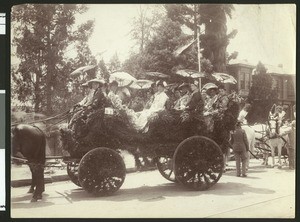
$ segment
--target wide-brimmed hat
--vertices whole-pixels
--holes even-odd
[[[219,87],[213,83],[208,83],[206,84],[201,88],[208,90],[211,89],[216,89]]]
[[[106,82],[102,79],[95,78],[93,79],[88,81],[88,84],[92,83],[96,82],[94,83],[100,83],[98,84],[104,85],[105,83]]]

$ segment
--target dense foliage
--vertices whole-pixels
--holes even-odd
[[[75,23],[75,17],[77,13],[81,14],[87,11],[87,7],[83,5],[57,4],[24,4],[14,6],[12,10],[12,26],[14,31],[12,35],[12,45],[15,50],[15,58],[18,62],[18,66],[12,69],[12,79],[14,83],[12,90],[12,95],[17,95],[17,99],[23,102],[31,100],[34,106],[34,112],[42,112],[50,115],[54,112],[60,112],[76,101],[72,99],[77,98],[76,94],[79,84],[76,80],[71,84],[69,74],[77,67],[91,64],[95,64],[95,60],[91,53],[87,41],[93,31],[94,21],[87,21],[75,29],[72,27]],[[72,97],[69,88],[72,84],[73,90]],[[70,53],[76,56],[70,56]]]
[[[251,105],[251,108],[247,117],[250,124],[259,123],[264,123],[267,121],[269,113],[273,104],[277,102],[277,91],[273,87],[273,80],[270,74],[267,73],[267,70],[263,64],[259,62],[256,67],[255,73],[252,77],[252,85],[248,96],[248,100]]]

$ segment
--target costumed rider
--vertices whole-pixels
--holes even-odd
[[[105,89],[104,87],[105,83],[105,81],[104,80],[95,78],[89,81],[88,82],[89,86],[90,84],[92,89],[91,95],[92,93],[91,99],[84,104],[83,109],[79,114],[74,114],[77,116],[75,116],[71,119],[70,124],[73,125],[72,123],[76,122],[80,122],[85,123],[88,121],[88,117],[96,110],[108,106],[108,101],[104,93]]]
[[[135,123],[136,129],[145,133],[148,132],[149,125],[149,121],[155,117],[159,111],[161,111],[165,109],[165,105],[169,97],[167,96],[165,92],[165,88],[168,84],[164,81],[161,81],[161,80],[156,83],[157,91],[154,95],[154,98],[152,103],[149,109],[145,109],[137,114],[138,115],[139,115],[135,121]]]
[[[122,105],[122,101],[117,93],[118,87],[118,82],[114,80],[115,81],[112,81],[109,85],[109,92],[107,97],[111,100],[113,108],[118,109],[122,109],[125,107]]]
[[[278,105],[277,107],[274,103],[269,113],[269,119],[275,120],[276,122],[276,133],[279,134],[279,129],[281,126],[286,113],[285,112],[284,110],[283,112],[283,107]]]
[[[211,83],[206,83],[208,84],[204,85],[202,90],[206,90],[206,93],[208,97],[205,101],[204,109],[204,113],[203,113],[205,124],[206,122],[207,130],[210,132],[212,132],[214,128],[214,123],[213,114],[214,109],[213,105],[214,105],[217,99],[218,95],[217,96],[218,88],[215,84]]]
[[[226,111],[228,107],[228,104],[229,100],[226,93],[225,88],[222,86],[217,87],[219,88],[217,96],[212,93],[210,93],[212,97],[211,98],[215,100],[211,102],[212,104],[209,111],[207,111],[203,114],[206,116],[209,115],[213,118],[211,119],[213,126],[213,136],[214,140],[218,143],[222,150],[225,155],[226,153],[227,154],[229,146],[229,141],[230,133],[228,129],[227,131],[227,127],[223,120]],[[216,88],[211,88],[210,90],[216,91]],[[226,155],[225,156],[226,159]]]
[[[188,83],[182,83],[178,88],[180,92],[180,97],[175,101],[173,109],[174,108],[176,110],[184,110],[186,108],[188,101],[189,103],[190,97],[190,87]]]

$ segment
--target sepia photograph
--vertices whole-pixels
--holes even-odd
[[[291,218],[296,217],[296,45],[296,4],[21,4],[12,6],[10,14],[10,84],[11,129],[10,188],[10,218]]]

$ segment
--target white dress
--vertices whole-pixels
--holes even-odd
[[[135,124],[137,130],[140,130],[144,128],[148,122],[149,117],[159,111],[163,110],[168,99],[168,96],[164,93],[166,92],[158,92],[154,95],[154,99],[149,109],[144,109],[144,110],[140,112],[140,114],[136,120]]]
[[[248,112],[243,109],[242,109],[239,114],[238,119],[238,121],[242,122],[245,126],[246,125],[248,124],[246,118],[245,117],[247,116]]]

